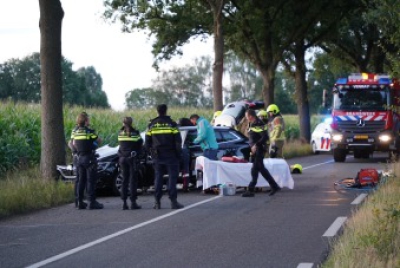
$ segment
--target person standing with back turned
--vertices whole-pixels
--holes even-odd
[[[138,167],[139,157],[142,149],[143,141],[138,130],[134,129],[132,126],[133,121],[132,117],[125,117],[123,120],[123,126],[120,130],[118,134],[119,149],[118,152],[119,159],[119,163],[122,173],[123,183],[122,181],[121,197],[123,201],[123,211],[128,209],[127,201],[128,183],[130,184],[129,190],[132,210],[142,208],[136,202],[137,196],[138,174]]]
[[[246,110],[246,117],[249,122],[249,127],[248,131],[249,137],[249,142],[251,147],[252,161],[253,165],[251,169],[251,175],[252,179],[248,186],[248,190],[242,194],[242,197],[254,197],[255,187],[257,183],[259,172],[266,179],[270,186],[271,190],[269,195],[273,195],[281,189],[276,182],[269,172],[265,167],[263,162],[264,156],[266,149],[266,142],[269,138],[268,134],[267,127],[256,115],[255,110]]]
[[[180,209],[184,207],[183,205],[177,202],[177,190],[176,186],[179,173],[179,167],[182,154],[182,139],[176,123],[167,114],[167,104],[162,104],[157,106],[158,117],[152,119],[148,127],[145,140],[146,149],[151,153],[155,174],[155,202],[154,209],[161,209],[161,199],[163,194],[162,190],[164,170],[167,169],[169,177],[168,180],[168,185],[169,197],[171,201],[171,209]]]
[[[95,155],[95,151],[97,147],[97,142],[101,142],[95,131],[87,127],[88,123],[88,116],[82,113],[77,117],[77,124],[78,128],[74,130],[73,134],[71,136],[73,140],[72,144],[77,153],[78,159],[78,163],[77,170],[79,174],[78,191],[78,209],[85,209],[86,205],[83,201],[85,187],[87,186],[88,197],[90,202],[89,209],[103,209],[103,204],[97,202],[95,193],[96,189],[97,173],[97,159]]]

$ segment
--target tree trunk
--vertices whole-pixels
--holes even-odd
[[[39,0],[40,12],[40,20],[39,24],[41,36],[40,54],[41,72],[41,158],[40,167],[43,179],[50,180],[57,178],[56,164],[65,164],[65,142],[63,118],[62,95],[62,82],[61,61],[62,57],[61,48],[61,36],[62,22],[64,14],[61,4],[59,0]]]
[[[303,42],[298,42],[300,43],[296,43],[295,52],[295,59],[296,63],[295,64],[296,68],[295,73],[295,94],[299,117],[300,133],[300,138],[305,140],[305,141],[309,142],[311,138],[310,123],[309,101],[308,98],[306,76],[305,51],[303,44]]]
[[[217,0],[215,1],[210,1],[210,4],[213,10],[214,16],[214,53],[215,57],[213,67],[213,101],[214,111],[222,111],[223,107],[223,89],[222,85],[223,73],[224,51],[224,40],[222,22],[223,24],[222,8],[224,0]]]
[[[258,70],[259,70],[262,76],[263,84],[262,95],[263,93],[263,100],[266,108],[269,105],[274,103],[274,99],[275,79],[275,67],[266,68],[262,68],[258,65]]]

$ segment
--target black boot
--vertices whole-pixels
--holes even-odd
[[[155,205],[154,203],[153,209],[161,209],[161,205],[160,200],[156,200]]]
[[[80,210],[82,209],[86,209],[87,207],[87,203],[83,202],[84,201],[79,201],[78,204],[77,208]]]
[[[242,197],[254,197],[254,192],[252,191],[246,190],[248,191],[245,191],[242,195]]]
[[[89,208],[90,209],[103,209],[104,207],[104,205],[96,201],[94,201],[90,203]]]
[[[127,210],[128,208],[128,206],[126,200],[123,200],[123,205],[122,210]]]
[[[180,209],[184,208],[184,205],[181,204],[176,201],[178,200],[172,200],[171,203],[171,209]]]
[[[272,188],[269,194],[269,196],[271,196],[275,194],[277,192],[281,190],[281,189],[278,185],[276,188]]]
[[[136,202],[137,201],[132,201],[131,205],[131,209],[134,210],[141,209],[141,205],[140,207]]]

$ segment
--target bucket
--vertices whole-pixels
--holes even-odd
[[[225,183],[223,189],[223,195],[226,196],[234,196],[236,193],[236,185],[232,183]]]

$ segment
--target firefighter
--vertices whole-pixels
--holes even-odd
[[[81,113],[77,118],[77,128],[73,131],[71,136],[72,140],[72,147],[76,150],[78,159],[77,164],[77,170],[79,178],[78,187],[78,209],[84,209],[88,206],[83,202],[85,187],[87,187],[87,191],[89,202],[89,209],[102,209],[104,205],[96,201],[95,191],[97,176],[97,160],[95,153],[97,146],[101,141],[99,137],[95,133],[95,131],[86,126],[90,123],[87,115]]]
[[[271,157],[273,155],[275,155],[279,158],[283,158],[283,150],[285,138],[285,125],[284,120],[277,105],[273,104],[272,104],[268,106],[267,111],[269,119],[268,127],[270,138],[270,148],[269,148]]]
[[[123,205],[122,209],[127,211],[128,207],[127,203],[128,191],[128,182],[129,184],[129,189],[131,205],[130,208],[133,210],[142,208],[136,202],[137,198],[138,172],[139,157],[141,153],[143,142],[143,140],[140,135],[139,131],[132,127],[133,120],[132,117],[125,117],[123,120],[123,125],[118,134],[119,149],[118,151],[119,161],[119,165],[121,169],[123,182],[122,183],[121,194],[121,198],[123,201]]]
[[[264,110],[260,110],[259,112],[258,110],[257,116],[264,124],[268,124],[268,113]]]
[[[155,174],[155,202],[154,209],[161,209],[161,199],[163,194],[162,190],[164,170],[167,169],[169,177],[168,180],[168,191],[171,202],[171,209],[180,209],[184,207],[183,205],[177,202],[177,190],[176,185],[179,172],[179,166],[182,155],[182,139],[177,125],[167,114],[167,104],[162,104],[157,106],[158,117],[152,119],[148,127],[145,140],[146,149],[150,152],[153,162]]]
[[[212,122],[211,120],[211,125],[215,126],[215,122],[216,118],[222,114],[222,111],[216,111],[215,113],[214,111]]]
[[[249,122],[249,130],[248,128],[249,141],[251,148],[251,161],[253,165],[251,169],[251,175],[252,179],[248,186],[248,190],[242,194],[242,197],[254,197],[255,187],[256,186],[259,173],[266,179],[269,184],[271,188],[269,195],[273,195],[281,189],[269,172],[265,167],[263,161],[266,148],[266,142],[268,139],[268,132],[265,125],[256,115],[254,110],[250,109],[246,111],[246,117]]]

